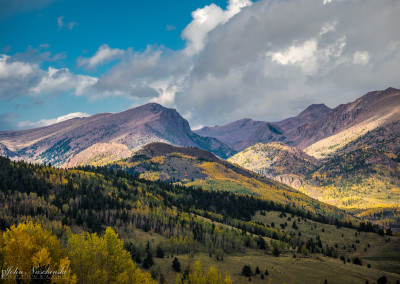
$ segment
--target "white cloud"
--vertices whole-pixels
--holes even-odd
[[[363,65],[368,64],[369,60],[370,57],[368,52],[362,51],[358,51],[354,53],[353,59],[353,63],[356,64]]]
[[[10,61],[11,57],[3,54],[1,55],[0,56],[0,79],[6,79],[20,77],[24,78],[29,76],[33,74],[38,69],[38,65],[15,61]]]
[[[51,125],[53,124],[62,122],[70,119],[77,118],[87,117],[90,116],[89,114],[80,112],[75,112],[66,115],[51,119],[43,119],[36,122],[26,121],[22,121],[17,124],[18,127],[24,129],[41,127]]]
[[[98,80],[98,78],[90,76],[71,73],[68,68],[57,69],[50,66],[47,71],[40,68],[39,64],[21,61],[19,59],[4,54],[0,56],[0,98],[5,99],[10,99],[16,97],[29,95],[36,96],[43,94],[56,94],[65,92],[69,92],[79,96],[80,95],[85,95],[89,96],[93,95],[93,91],[90,89]]]
[[[202,8],[200,8],[191,13],[193,19],[182,32],[182,37],[187,41],[187,45],[185,51],[187,55],[191,56],[199,52],[204,46],[206,39],[207,34],[220,24],[227,22],[231,17],[240,12],[241,9],[252,4],[252,2],[248,0],[229,0],[227,10],[223,10],[218,6],[214,4],[211,4]]]
[[[126,53],[124,50],[115,48],[111,48],[106,44],[102,44],[97,51],[93,56],[89,58],[79,57],[77,61],[78,66],[83,66],[87,68],[87,69],[91,69],[95,68],[100,65],[107,63],[114,60],[122,58],[125,54]]]
[[[162,47],[152,46],[148,46],[146,50],[142,52],[135,52],[131,50],[127,52],[126,58],[116,65],[105,75],[100,77],[94,88],[100,92],[110,91],[116,94],[125,94],[126,96],[145,99],[167,105],[172,106],[175,98],[175,93],[182,90],[184,84],[191,66],[191,59],[185,56],[179,51],[175,52]]]
[[[64,16],[61,16],[57,18],[57,23],[59,31],[60,30],[63,28],[67,28],[68,30],[72,30],[74,27],[78,25],[78,23],[73,21],[67,22],[69,23],[64,23]]]
[[[384,89],[390,86],[399,87],[397,67],[400,63],[400,36],[397,28],[400,24],[400,2],[396,0],[389,0],[385,3],[369,0],[359,2],[351,1],[334,1],[333,5],[323,5],[323,1],[306,0],[298,1],[260,0],[238,13],[228,21],[208,32],[203,47],[196,55],[193,67],[183,91],[176,94],[175,103],[179,111],[193,113],[190,122],[194,125],[201,124],[210,125],[221,124],[245,117],[272,121],[295,115],[310,104],[323,102],[332,107],[350,101],[371,90]],[[372,17],[378,14],[386,17]],[[361,64],[369,64],[367,68]]]
[[[29,93],[36,94],[54,94],[71,91],[77,95],[83,95],[92,86],[97,82],[98,78],[89,76],[81,75],[77,75],[70,72],[68,68],[54,69],[56,68],[49,67],[47,72],[42,77],[40,81],[37,85],[33,86],[29,89]]]
[[[272,60],[282,65],[286,65],[290,64],[302,66],[301,67],[305,73],[312,73],[316,71],[317,66],[316,57],[317,48],[318,48],[316,39],[312,39],[298,45],[293,45],[283,51],[279,52],[271,52],[266,54],[271,56]]]

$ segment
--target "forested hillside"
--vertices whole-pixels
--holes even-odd
[[[115,250],[108,251],[106,255],[118,254],[125,266],[116,268],[117,273],[105,275],[111,279],[123,279],[127,284],[137,277],[141,277],[150,283],[150,276],[138,270],[137,265],[151,272],[153,278],[163,283],[166,274],[173,275],[180,270],[172,266],[172,257],[168,266],[161,255],[180,255],[182,259],[186,259],[186,254],[209,253],[220,260],[238,254],[245,256],[249,254],[260,253],[277,257],[300,249],[307,241],[301,234],[287,233],[284,225],[279,228],[271,224],[251,220],[260,212],[279,212],[289,214],[295,218],[313,220],[318,223],[331,224],[338,228],[345,227],[384,234],[384,230],[365,222],[347,220],[342,216],[324,216],[311,211],[305,211],[290,204],[282,204],[257,197],[222,191],[213,191],[157,181],[147,181],[121,171],[89,167],[69,170],[57,169],[48,165],[34,165],[21,162],[13,162],[6,158],[0,158],[0,223],[2,232],[0,262],[2,266],[18,264],[16,259],[11,256],[13,246],[19,243],[10,243],[13,233],[17,242],[29,235],[32,242],[40,242],[34,232],[46,228],[54,237],[54,242],[60,250],[56,258],[54,249],[44,247],[43,251],[31,251],[36,258],[41,258],[39,262],[25,263],[25,267],[38,265],[55,269],[60,266],[60,261],[68,264],[72,283],[76,276],[81,283],[95,283],[104,268],[101,261],[90,269],[83,266],[84,259],[77,257],[83,253],[88,259],[96,259],[91,252],[85,251],[84,243],[101,244],[105,241],[116,245]],[[317,252],[329,258],[339,257],[336,246],[323,244],[324,249]],[[220,282],[231,281],[226,276],[238,272],[230,271],[223,276],[211,268],[209,269]],[[187,273],[177,277],[183,281],[189,279],[190,272],[200,268],[201,264],[192,264]],[[125,240],[123,249],[118,237],[113,230],[119,233]],[[305,247],[301,253],[316,253],[309,247]],[[148,241],[155,235],[159,236],[157,243]],[[158,272],[151,269],[155,265],[160,268]],[[158,255],[160,260],[155,261],[152,255]],[[41,224],[41,228],[33,224]]]

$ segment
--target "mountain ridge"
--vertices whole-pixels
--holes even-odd
[[[114,114],[104,113],[84,118],[78,118],[39,128],[29,130],[0,132],[0,141],[11,151],[15,152],[19,158],[32,162],[50,162],[57,166],[62,166],[68,158],[98,143],[118,143],[126,146],[131,150],[137,150],[151,142],[161,141],[184,146],[196,146],[207,149],[224,158],[235,152],[229,147],[214,138],[199,136],[191,131],[189,124],[175,109],[170,109],[154,103],[150,103],[145,105]]]

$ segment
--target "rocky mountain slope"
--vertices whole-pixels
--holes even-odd
[[[95,115],[85,118],[76,118],[45,127],[21,131],[6,131],[0,132],[0,142],[3,146],[4,150],[14,152],[17,158],[32,162],[49,162],[57,166],[61,166],[68,160],[67,165],[77,164],[73,160],[85,161],[85,155],[89,161],[95,156],[114,157],[106,153],[116,147],[120,149],[126,146],[130,151],[137,150],[151,142],[161,141],[183,146],[194,146],[208,150],[223,158],[227,157],[235,153],[232,149],[214,138],[200,136],[192,132],[187,121],[174,109],[169,109],[155,103],[152,103],[115,114],[105,113]],[[103,143],[94,147],[80,154],[77,159],[73,156],[98,143]],[[104,143],[112,143],[106,148]]]
[[[294,146],[319,159],[326,159],[332,157],[347,145],[370,132],[381,127],[385,127],[400,121],[400,90],[393,88],[389,88],[385,90],[370,92],[353,102],[340,105],[332,110],[323,104],[312,105],[295,117],[272,123],[247,119],[239,120],[223,126],[205,127],[195,132],[200,135],[204,135],[217,138],[239,151],[257,143],[282,142],[290,146]]]
[[[324,104],[312,104],[303,111],[297,116],[285,119],[281,121],[277,122],[274,123],[279,126],[283,131],[288,132],[306,123],[310,123],[319,119],[332,110]]]
[[[292,144],[290,136],[295,134],[295,130],[299,127],[305,124],[319,119],[331,110],[331,109],[323,104],[313,104],[306,109],[297,116],[286,119],[282,121],[276,122],[255,121],[248,118],[242,119],[222,126],[204,127],[193,132],[203,136],[214,137],[238,151],[243,150],[257,143],[282,142],[289,144]]]
[[[318,158],[328,158],[334,156],[336,152],[348,144],[376,129],[380,127],[384,127],[393,123],[400,121],[400,89],[389,88],[383,91],[376,91],[368,93],[355,101],[347,104],[341,105],[337,107],[318,120],[311,123],[304,124],[303,126],[297,128],[295,134],[291,135],[291,138],[300,149],[305,149],[305,152]]]
[[[274,179],[287,184],[296,188],[298,188],[304,185],[303,178],[311,171],[317,168],[320,164],[318,160],[306,154],[302,151],[294,147],[291,147],[279,142],[273,142],[266,144],[258,143],[236,154],[228,159],[228,161],[239,165],[245,168],[258,173],[266,177]]]

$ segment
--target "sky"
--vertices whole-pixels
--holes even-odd
[[[146,1],[0,0],[0,130],[19,130],[43,126],[76,117],[87,116],[102,112],[118,112],[153,101],[175,109],[189,121],[192,128],[225,124],[246,117],[258,120],[276,121],[298,114],[312,103],[324,103],[330,107],[355,100],[366,92],[400,86],[400,0],[282,0],[176,1],[150,0]]]

